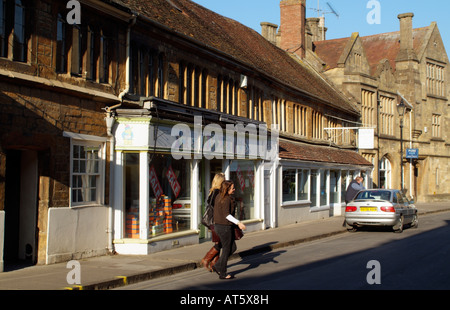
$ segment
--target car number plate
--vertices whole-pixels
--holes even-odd
[[[360,210],[362,212],[374,212],[378,211],[378,208],[376,207],[361,207]]]

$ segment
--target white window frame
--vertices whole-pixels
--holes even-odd
[[[71,208],[76,207],[95,206],[99,206],[104,205],[105,187],[105,177],[106,155],[106,138],[96,136],[72,133],[68,132],[64,132],[62,136],[70,138],[70,172],[69,205]],[[100,146],[98,155],[99,159],[99,169],[97,178],[96,189],[96,201],[80,202],[74,202],[72,197],[73,183],[72,185],[74,175],[73,170],[73,160],[74,162],[73,154],[74,146]]]

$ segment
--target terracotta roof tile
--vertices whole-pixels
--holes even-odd
[[[398,54],[400,46],[400,31],[394,32],[386,33],[363,37],[360,37],[371,69],[371,74],[375,73],[377,67],[382,60],[387,59],[395,72],[396,64],[395,60]],[[316,47],[315,52],[326,64],[326,69],[328,70],[336,68],[338,64],[338,61],[344,51],[344,49],[351,38],[345,38],[315,42],[314,43]],[[424,42],[424,40],[429,29],[429,27],[424,27],[422,28],[413,29],[413,45],[416,52],[418,54]]]
[[[331,147],[312,145],[303,143],[280,140],[279,145],[279,157],[282,159],[299,160],[317,162],[326,162],[330,163],[354,165],[364,166],[368,166],[372,167],[373,165],[356,152],[348,150],[343,150]]]
[[[357,110],[331,86],[327,83],[316,73],[310,70],[288,54],[263,38],[260,34],[236,21],[217,14],[189,0],[112,0],[141,14],[163,25],[184,36],[188,37],[225,54],[231,58],[287,85],[319,98],[338,109],[357,114]]]

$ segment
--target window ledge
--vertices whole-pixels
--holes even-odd
[[[316,207],[311,207],[310,212],[314,212],[325,211],[330,210],[330,206],[326,205],[328,206],[322,206],[318,207],[314,206]]]
[[[199,234],[199,230],[188,230],[186,231],[172,233],[155,237],[153,237],[146,239],[134,239],[128,238],[116,239],[112,242],[115,244],[149,244],[155,242],[161,241],[168,240],[181,237],[193,235],[197,235]]]
[[[306,206],[311,204],[311,201],[307,200],[301,200],[303,201],[298,201],[286,202],[282,203],[281,207],[282,206],[284,208],[293,207]]]

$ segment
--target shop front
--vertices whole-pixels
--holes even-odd
[[[279,180],[277,189],[280,194],[277,198],[279,207],[278,212],[278,225],[283,226],[297,223],[303,221],[314,220],[343,215],[345,207],[345,195],[347,187],[354,178],[361,175],[365,178],[365,186],[369,185],[373,166],[357,153],[353,151],[342,150],[324,146],[314,146],[296,142],[280,141],[281,148],[278,175]]]
[[[245,223],[248,231],[260,230],[263,226],[263,200],[264,194],[261,180],[264,175],[264,161],[260,158],[238,158],[226,152],[221,156],[213,156],[195,148],[196,143],[203,145],[211,138],[208,134],[203,135],[204,123],[200,129],[193,123],[181,123],[171,119],[156,117],[147,109],[117,110],[114,127],[115,145],[115,159],[113,192],[114,218],[114,243],[115,251],[120,254],[138,254],[142,255],[199,243],[201,239],[210,238],[210,232],[201,224],[201,220],[212,179],[217,172],[225,172],[226,178],[234,181],[236,189],[235,195],[237,203],[236,217]],[[185,142],[190,144],[189,148],[181,149],[185,152],[174,154],[174,146],[185,134]],[[181,124],[186,129],[183,134],[177,131]],[[185,133],[189,127],[190,133]]]

